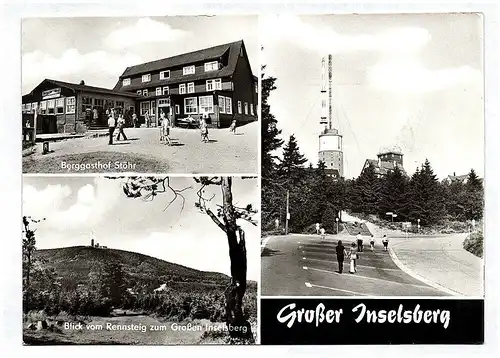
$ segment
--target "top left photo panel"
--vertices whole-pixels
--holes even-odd
[[[257,32],[258,16],[168,16],[162,17],[26,18],[22,20],[22,173],[140,173],[199,174],[258,174],[259,104],[259,48]]]

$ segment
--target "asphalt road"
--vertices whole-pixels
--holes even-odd
[[[287,236],[277,236],[269,238],[261,254],[261,295],[266,296],[412,296],[442,296],[446,294],[425,284],[402,271],[392,260],[388,252],[384,251],[380,242],[376,243],[374,252],[370,251],[368,239],[364,238],[364,252],[360,253],[357,266],[357,271],[354,275],[349,273],[349,262],[347,258],[344,264],[344,272],[339,275],[335,249],[338,239],[333,236],[328,236],[323,242],[318,235],[289,235]],[[355,237],[349,237],[346,241],[345,236],[342,240],[347,250]]]

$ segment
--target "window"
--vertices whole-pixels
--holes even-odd
[[[26,107],[25,108],[27,113],[29,113],[31,110],[31,104],[29,103],[25,105]]]
[[[223,96],[218,96],[218,100],[219,112],[222,113],[226,113],[225,102],[225,97]]]
[[[175,105],[175,114],[180,114],[180,105]]]
[[[31,109],[34,113],[36,111],[38,103],[36,102],[35,102],[31,104]]]
[[[163,95],[169,95],[169,88],[170,87],[167,86],[163,87]]]
[[[150,82],[151,80],[151,74],[144,74],[146,75],[142,75],[142,80],[143,84],[145,82]]]
[[[142,95],[142,91],[141,90],[137,90],[136,92],[138,95]]]
[[[131,79],[129,78],[125,78],[124,80],[123,78],[122,85],[123,86],[129,86],[131,83]]]
[[[55,112],[55,100],[53,99],[47,101],[48,114],[54,114]],[[30,109],[31,108],[27,109],[30,110]]]
[[[254,113],[254,110],[253,103],[250,103],[250,113],[253,117]]]
[[[140,105],[140,115],[143,116],[149,111],[149,102],[141,102]]]
[[[195,97],[189,97],[184,99],[184,113],[187,114],[196,114],[198,113],[197,106],[197,98]]]
[[[170,99],[166,98],[167,99],[159,99],[158,102],[158,106],[169,106],[170,104]]]
[[[189,66],[183,67],[183,75],[195,74],[195,67],[196,66],[193,65]]]
[[[27,106],[26,104],[22,104],[22,113],[25,113],[27,109],[26,110]]]
[[[171,78],[170,77],[170,70],[164,70],[166,71],[161,71],[160,74],[160,80],[167,79]]]
[[[213,96],[201,96],[200,95],[199,100],[200,113],[204,113],[205,109],[208,109],[209,114],[210,113],[214,113]]]
[[[40,109],[42,114],[46,114],[47,107],[47,103],[46,101],[42,101],[41,103],[40,101]]]
[[[151,111],[150,113],[153,117],[155,114],[156,105],[155,107],[155,101],[151,101]]]
[[[207,80],[206,83],[206,91],[221,90],[222,88],[221,83],[221,79],[215,79],[211,80]]]
[[[179,87],[179,94],[185,94],[186,92],[186,85],[184,84],[180,84]]]
[[[238,114],[242,114],[242,105],[241,101],[238,101]]]
[[[147,97],[148,95],[148,90],[146,89],[144,89],[142,93],[143,95],[143,96]]]
[[[157,87],[156,90],[156,96],[158,96],[162,95],[162,89],[161,87]]]
[[[70,97],[66,98],[66,114],[74,114],[75,112],[76,105],[76,101],[75,97]]]
[[[60,98],[56,100],[56,113],[59,114],[64,114],[64,98]]]
[[[255,83],[254,85],[255,89],[255,93],[259,94],[258,93],[258,83]]]
[[[126,107],[124,105],[124,101],[117,101],[116,103],[116,107],[118,108],[122,108]]]
[[[195,91],[195,89],[194,82],[191,82],[187,84],[187,93],[194,93]]]
[[[227,114],[232,114],[232,99],[229,97],[225,97],[226,113]]]
[[[247,115],[248,115],[248,103],[246,102],[244,102],[244,114]]]
[[[84,113],[88,110],[92,109],[92,99],[89,97],[82,97],[82,113]]]
[[[218,70],[218,62],[216,61],[211,62],[205,63],[204,68],[206,73],[207,72],[217,70]]]

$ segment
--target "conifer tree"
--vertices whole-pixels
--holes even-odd
[[[384,217],[387,212],[396,212],[399,220],[405,220],[405,213],[404,209],[405,205],[405,193],[407,184],[407,180],[399,168],[397,166],[393,171],[389,172],[381,181],[380,193],[379,210],[378,210],[380,217]]]

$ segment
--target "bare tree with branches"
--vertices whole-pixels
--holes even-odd
[[[199,185],[195,206],[203,213],[209,216],[212,220],[226,235],[228,242],[230,263],[231,281],[225,291],[226,321],[227,327],[231,337],[236,338],[253,338],[250,325],[243,315],[243,299],[247,285],[247,257],[245,239],[245,231],[237,223],[238,218],[257,226],[257,222],[252,218],[258,211],[250,204],[244,207],[239,207],[233,204],[232,187],[232,177],[199,177],[194,179],[195,183]],[[176,200],[181,200],[182,204],[181,211],[185,204],[184,190],[192,189],[192,186],[181,188],[173,188],[169,177],[127,177],[122,187],[125,195],[131,198],[141,198],[146,201],[153,200],[158,194],[169,193],[171,197],[164,210],[168,209]],[[207,196],[205,189],[210,186],[220,186],[222,194],[222,204],[212,204],[215,195]],[[113,177],[113,179],[124,177]]]

